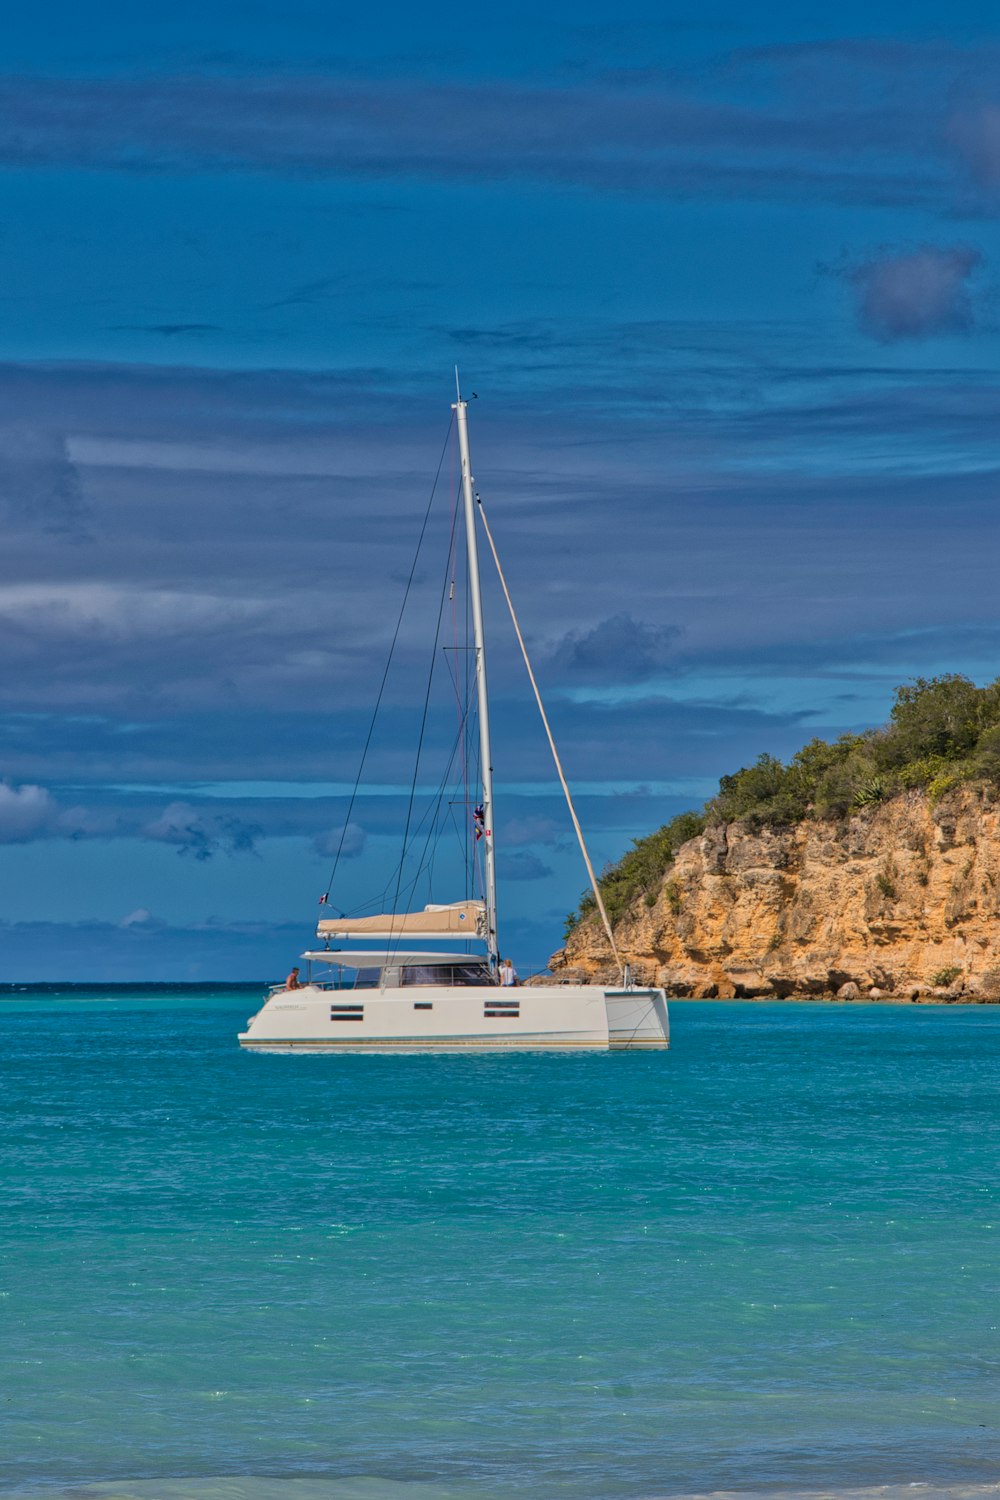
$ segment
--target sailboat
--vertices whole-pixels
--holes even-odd
[[[273,987],[239,1038],[242,1047],[262,1051],[298,1052],[585,1049],[663,1049],[669,1045],[669,1020],[664,990],[635,984],[628,966],[622,963],[481,500],[475,490],[470,457],[467,402],[462,398],[456,376],[455,418],[459,447],[478,722],[480,781],[475,817],[477,843],[482,845],[483,896],[411,911],[320,919],[315,935],[324,946],[304,952],[305,982]],[[501,965],[498,932],[494,799],[485,636],[478,548],[477,515],[486,533],[619,977],[612,985],[535,981],[523,986],[513,984]]]

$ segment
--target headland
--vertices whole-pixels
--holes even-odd
[[[765,997],[952,1003],[1000,1003],[1000,695],[995,684],[981,690],[963,678],[947,677],[900,688],[889,726],[834,742],[812,741],[786,766],[769,756],[721,781],[719,795],[701,811],[682,815],[633,847],[601,880],[602,890],[622,956],[642,981],[663,985],[671,996],[712,999]],[[614,976],[614,964],[592,899],[584,899],[568,925],[566,944],[550,961],[553,974],[603,980]]]

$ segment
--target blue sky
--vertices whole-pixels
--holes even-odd
[[[463,17],[442,8],[207,3],[149,7],[41,5],[8,21],[0,89],[0,517],[5,539],[0,583],[0,978],[247,978],[279,975],[308,937],[354,774],[448,419],[455,362],[471,390],[475,464],[599,865],[756,756],[884,720],[898,681],[954,669],[986,681],[1000,671],[997,498],[1000,328],[1000,35],[986,5],[681,7],[560,4]],[[524,969],[544,962],[583,883],[497,590],[489,584],[504,939]],[[412,768],[438,570],[430,552],[407,615],[335,902],[379,891],[392,871]],[[432,522],[427,546],[446,546],[447,503]],[[428,785],[448,733],[430,733]]]

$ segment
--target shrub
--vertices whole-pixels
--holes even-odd
[[[971,751],[990,718],[993,706],[989,701],[989,690],[980,690],[966,677],[956,674],[947,674],[933,679],[920,678],[897,689],[888,738],[900,764],[930,755],[959,758]]]
[[[949,768],[941,770],[930,782],[926,788],[932,805],[936,805],[946,793],[970,777],[970,769],[967,764],[960,763]]]
[[[933,975],[931,982],[933,987],[944,988],[950,987],[962,972],[961,966],[946,966]]]
[[[682,891],[678,882],[671,880],[666,883],[665,888],[665,893],[669,907],[673,915],[679,915],[682,908]]]
[[[745,820],[752,826],[798,822],[805,814],[809,802],[801,779],[792,767],[786,768],[779,759],[763,753],[753,765],[720,779],[720,792],[708,805],[707,812],[712,823]]]
[[[702,832],[707,823],[743,822],[751,828],[791,825],[806,817],[841,819],[857,809],[873,806],[907,789],[924,789],[934,803],[956,786],[975,779],[1000,782],[1000,679],[980,689],[962,674],[947,674],[932,678],[919,678],[897,689],[889,723],[882,729],[842,736],[832,743],[813,738],[786,764],[765,752],[753,764],[720,779],[718,794],[700,811],[683,813],[646,838],[636,840],[620,860],[606,868],[599,883],[612,922],[639,896],[654,898],[682,843]],[[593,894],[587,891],[567,925],[567,932],[596,909]],[[895,869],[875,877],[880,891],[888,900],[896,897]],[[917,878],[927,884],[926,873]]]
[[[887,782],[882,776],[873,776],[862,783],[855,794],[853,805],[858,808],[876,805],[884,801],[887,795]]]
[[[588,889],[581,896],[577,910],[567,916],[564,927],[564,942],[568,940],[578,924],[597,911],[597,906],[593,893]]]
[[[948,762],[941,756],[923,757],[899,767],[894,774],[901,789],[917,789],[927,787],[937,775],[946,769]]]
[[[634,840],[632,846],[617,863],[609,865],[603,871],[598,882],[609,919],[614,923],[638,896],[652,897],[648,904],[655,904],[656,895],[665,873],[672,864],[677,852],[684,843],[703,832],[707,821],[703,812],[683,812],[645,839]],[[568,930],[597,910],[593,892],[587,890],[581,898],[577,914]]]
[[[974,756],[974,763],[978,774],[992,781],[1000,782],[1000,725],[994,725],[983,732],[977,743]]]

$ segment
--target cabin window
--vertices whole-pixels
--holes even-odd
[[[484,1018],[494,1018],[517,1019],[520,1014],[520,1006],[518,1002],[487,1001],[484,1007]]]
[[[471,961],[466,963],[443,965],[406,965],[399,970],[399,982],[401,986],[442,986],[447,987],[488,986],[495,982],[487,966],[481,963]]]
[[[352,985],[349,979],[344,987],[353,988],[374,988],[379,986],[381,970],[377,967],[358,969]]]
[[[414,1002],[413,1007],[414,1010],[433,1010],[433,1002]]]

